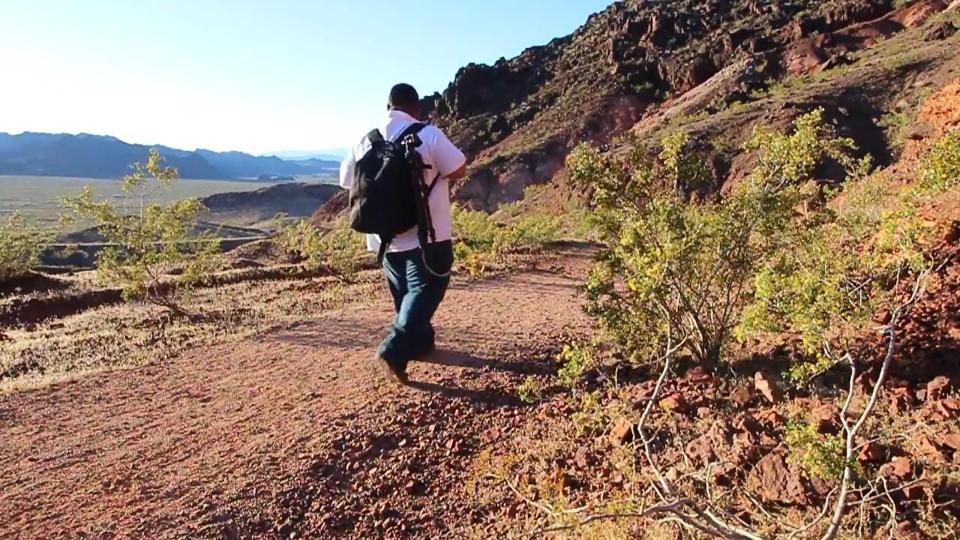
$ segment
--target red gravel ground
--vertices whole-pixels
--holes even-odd
[[[376,377],[368,362],[391,314],[385,295],[375,303],[327,313],[293,327],[232,345],[193,351],[166,364],[84,378],[78,381],[0,397],[0,538],[334,538],[461,536],[484,509],[472,507],[463,490],[473,456],[520,428],[532,411],[517,400],[515,387],[528,375],[547,376],[555,370],[551,359],[563,340],[584,331],[588,324],[579,307],[575,286],[586,266],[587,253],[576,252],[560,267],[471,282],[456,280],[437,318],[440,352],[429,361],[411,366],[411,388],[396,387]]]

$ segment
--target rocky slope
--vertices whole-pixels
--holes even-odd
[[[249,192],[236,192],[216,194],[201,200],[207,209],[204,218],[214,222],[248,226],[255,225],[274,218],[278,214],[282,213],[290,217],[309,217],[315,210],[342,190],[337,186],[328,184],[314,184],[297,182],[283,183]]]
[[[521,198],[524,186],[550,182],[562,172],[565,157],[575,143],[586,140],[605,145],[634,125],[652,137],[661,128],[716,114],[731,105],[763,101],[765,92],[795,78],[838,72],[862,61],[872,49],[882,48],[889,38],[937,19],[910,39],[945,44],[914,65],[904,66],[891,59],[910,51],[908,42],[901,51],[882,51],[881,86],[849,85],[850,95],[841,95],[830,113],[860,113],[856,129],[865,148],[879,156],[885,148],[884,132],[876,120],[902,98],[890,87],[901,86],[904,68],[915,75],[956,59],[956,22],[940,12],[957,10],[957,1],[925,0],[904,3],[887,0],[839,0],[831,1],[625,0],[593,16],[573,34],[527,50],[513,59],[502,59],[492,66],[472,64],[461,69],[447,89],[422,100],[430,120],[445,129],[471,158],[470,177],[456,188],[456,198],[472,207],[493,210],[501,203]],[[712,135],[739,141],[756,114],[747,114],[713,131]],[[735,156],[714,156],[717,186],[725,182]],[[817,94],[807,94],[798,105],[817,104]],[[882,94],[888,103],[873,99]]]

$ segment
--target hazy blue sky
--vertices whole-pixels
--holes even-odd
[[[591,14],[609,5],[611,0],[402,0],[328,0],[324,1],[182,0],[0,0],[0,131],[85,132],[114,135],[131,142],[189,148],[234,149],[258,153],[282,150],[310,150],[348,146],[379,121],[390,84],[402,80],[414,84],[424,94],[444,89],[460,66],[470,62],[491,63],[575,30]]]

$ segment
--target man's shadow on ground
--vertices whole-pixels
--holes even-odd
[[[483,359],[464,353],[447,350],[438,350],[419,360],[420,363],[479,370],[488,368],[499,371],[507,371],[520,374],[543,374],[550,368],[541,362],[521,362],[514,363],[491,359]],[[452,398],[461,398],[470,401],[483,403],[497,407],[518,406],[523,404],[514,392],[506,392],[500,389],[471,390],[466,388],[449,386],[429,382],[410,380],[407,386],[417,390],[436,393]]]
[[[488,368],[495,371],[504,371],[524,375],[543,375],[549,373],[549,365],[534,358],[528,361],[508,362],[502,360],[481,358],[465,353],[443,349],[439,349],[418,360],[417,362],[436,365],[480,370]]]

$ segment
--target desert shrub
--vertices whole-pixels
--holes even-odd
[[[919,181],[920,189],[936,193],[956,188],[960,183],[960,131],[953,131],[936,142],[927,154],[921,167]]]
[[[903,300],[904,290],[897,285],[911,276],[922,276],[933,263],[926,251],[937,231],[937,223],[923,218],[923,210],[935,197],[957,185],[960,166],[960,137],[948,135],[935,144],[923,160],[917,184],[905,187],[893,185],[880,175],[848,183],[839,197],[815,215],[816,224],[784,242],[758,271],[755,280],[755,297],[746,310],[739,332],[753,334],[796,332],[800,335],[806,357],[792,365],[788,375],[796,382],[805,382],[842,361],[851,361],[850,355],[877,312],[892,313]]]
[[[559,238],[564,223],[560,217],[542,211],[532,210],[522,210],[518,207],[508,207],[502,215],[506,217],[506,223],[498,223],[494,216],[485,212],[466,209],[454,204],[452,211],[453,228],[456,238],[454,246],[456,258],[471,276],[483,274],[489,266],[501,260],[506,253],[521,249],[536,249]]]
[[[499,227],[491,215],[485,212],[467,209],[455,204],[451,209],[452,225],[458,242],[477,250],[486,250],[492,248],[496,240]]]
[[[494,245],[497,251],[506,251],[524,248],[539,248],[550,242],[555,241],[559,236],[562,226],[561,217],[538,211],[524,214],[498,230]]]
[[[573,386],[580,377],[589,369],[596,365],[596,360],[593,351],[593,344],[577,344],[575,345],[564,345],[558,356],[558,361],[562,364],[557,375],[560,384],[568,387]]]
[[[606,155],[587,145],[580,145],[569,158],[572,179],[593,189],[591,205],[607,246],[587,282],[588,309],[629,360],[638,361],[657,353],[668,335],[698,361],[711,366],[720,360],[731,341],[743,310],[751,298],[751,286],[760,263],[794,233],[793,220],[797,205],[811,194],[802,189],[812,177],[816,166],[828,156],[852,166],[848,156],[853,142],[838,137],[824,124],[820,110],[798,117],[790,135],[757,130],[746,147],[758,153],[758,163],[748,180],[728,197],[716,203],[696,205],[686,203],[682,194],[689,178],[697,179],[703,174],[699,160],[688,157],[685,136],[669,136],[659,157],[660,167],[646,157],[638,141],[621,156]]]
[[[220,251],[219,240],[211,233],[194,233],[194,226],[203,206],[198,199],[186,199],[163,204],[149,200],[178,179],[176,168],[165,166],[158,150],[151,148],[146,164],[135,163],[133,172],[122,179],[122,190],[126,196],[119,205],[110,200],[96,201],[89,185],[75,195],[63,199],[63,221],[69,223],[78,220],[90,220],[109,245],[99,253],[97,260],[98,276],[120,286],[126,298],[141,298],[179,313],[185,313],[176,300],[178,295],[205,281],[216,267],[216,256]],[[174,280],[173,271],[179,274]]]
[[[21,276],[27,273],[40,262],[40,255],[45,248],[52,240],[52,235],[26,222],[22,215],[15,213],[8,218],[5,223],[0,222],[0,282]]]
[[[820,434],[815,423],[792,420],[786,423],[785,436],[785,441],[790,452],[789,461],[802,467],[806,473],[813,477],[825,480],[836,478],[841,474],[846,464],[843,458],[844,442],[842,437],[832,434]]]
[[[354,279],[366,252],[363,237],[349,228],[345,221],[338,221],[332,230],[326,231],[315,227],[306,219],[280,225],[277,235],[277,240],[284,249],[302,259],[307,267],[318,268],[325,265],[337,275],[347,281]]]
[[[541,399],[543,390],[541,385],[536,378],[532,376],[528,376],[517,388],[517,394],[519,399],[523,402],[529,404],[535,403]]]
[[[891,111],[882,115],[878,122],[878,126],[884,130],[888,141],[891,146],[898,149],[903,147],[904,143],[903,132],[911,120],[906,113],[901,111],[899,112]]]

